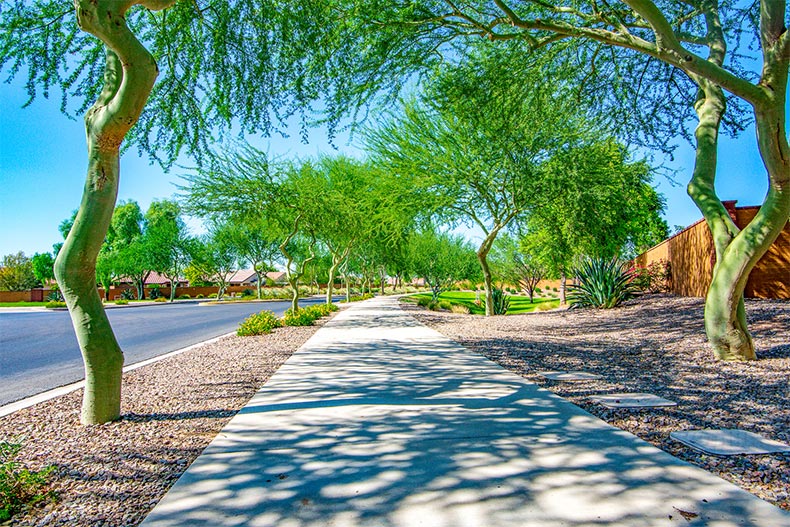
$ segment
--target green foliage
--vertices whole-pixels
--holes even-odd
[[[437,304],[437,308],[444,310],[449,310],[448,311],[452,309],[452,303],[448,301],[444,300],[440,300]]]
[[[133,289],[127,289],[129,288],[122,290],[120,294],[120,300],[125,300],[127,301],[135,299],[135,294]]]
[[[31,259],[32,265],[32,270],[35,277],[42,285],[46,284],[54,279],[54,256],[48,252],[43,253],[35,253]]]
[[[607,309],[616,307],[625,301],[633,297],[637,289],[637,285],[634,280],[634,274],[615,259],[587,258],[576,271],[578,284],[569,286],[568,300],[572,308],[581,307],[590,307]]]
[[[154,302],[162,303],[167,302],[167,298],[164,297],[164,296],[160,296],[155,299],[154,298]]]
[[[375,295],[372,293],[365,293],[352,295],[347,299],[343,299],[340,301],[341,303],[352,302],[362,301],[374,298]]]
[[[247,288],[245,288],[242,292],[242,296],[245,297],[249,296],[253,296],[255,295],[255,291],[251,289]]]
[[[274,329],[282,326],[282,323],[272,311],[262,311],[250,316],[241,323],[237,331],[237,335],[242,336],[246,336],[266,334],[270,333]]]
[[[671,283],[672,276],[670,264],[668,261],[662,259],[651,263],[645,267],[636,267],[633,269],[635,285],[642,291],[652,293],[656,293],[669,292]]]
[[[128,305],[129,303],[129,299],[123,298],[124,297],[121,298],[116,300],[113,302],[117,305]]]
[[[37,471],[31,471],[15,460],[22,446],[20,442],[0,441],[0,521],[5,521],[27,508],[43,501],[54,499],[54,494],[50,492],[44,492],[48,478],[55,467],[49,466]]]
[[[156,300],[162,297],[161,286],[157,284],[153,284],[155,285],[152,285],[149,291],[149,298],[153,300]]]
[[[420,296],[417,300],[417,304],[418,306],[428,308],[434,301],[431,297],[427,296]]]
[[[429,229],[413,235],[409,241],[411,267],[415,275],[422,277],[431,288],[435,300],[442,291],[447,289],[453,284],[459,281],[473,278],[479,274],[479,267],[474,249],[462,238],[445,233],[438,233]]]
[[[47,296],[47,300],[50,301],[63,302],[64,298],[62,293],[57,283],[53,283],[51,292]]]
[[[290,309],[287,310],[284,315],[282,321],[285,326],[310,326],[321,316],[316,312],[307,308],[301,308],[295,312]]]
[[[28,290],[37,286],[39,282],[36,278],[32,261],[21,251],[15,254],[5,255],[0,263],[0,290],[13,291],[21,291]]]
[[[178,299],[189,299],[192,297],[188,294],[183,294],[179,296],[178,295]]]
[[[196,299],[204,299],[205,297],[206,296],[202,294],[198,294],[197,296],[196,294]]]
[[[49,300],[45,305],[46,308],[62,308],[66,307],[66,303],[62,301],[53,300]]]
[[[494,315],[505,315],[509,309],[510,303],[510,296],[502,289],[495,286],[492,290],[492,311]],[[482,304],[486,304],[484,300]]]

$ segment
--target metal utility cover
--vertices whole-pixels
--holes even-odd
[[[754,433],[736,429],[706,429],[698,430],[674,432],[670,433],[671,438],[683,443],[692,448],[711,454],[723,456],[742,454],[764,454],[782,452],[790,452],[790,445],[764,438]]]
[[[665,407],[677,406],[676,402],[648,393],[619,393],[615,394],[611,394],[591,396],[591,400],[609,408],[642,408]]]

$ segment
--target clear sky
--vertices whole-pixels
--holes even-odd
[[[49,100],[40,97],[28,108],[20,108],[26,100],[22,82],[16,80],[10,84],[0,84],[0,204],[0,256],[22,250],[28,255],[51,250],[52,244],[62,240],[57,227],[79,204],[84,183],[87,158],[82,120],[71,120],[59,112],[59,93]],[[721,140],[719,172],[717,187],[721,199],[738,199],[739,205],[761,204],[767,190],[767,178],[758,154],[753,130],[749,130],[735,140],[725,139]],[[175,191],[174,185],[183,171],[175,167],[169,174],[139,158],[133,148],[122,158],[119,199],[135,199],[144,211],[153,199],[170,197]],[[702,217],[684,190],[693,164],[693,150],[684,144],[679,149],[671,166],[680,170],[676,178],[680,185],[673,185],[663,177],[655,182],[668,201],[665,216],[670,228],[676,225],[687,226]],[[291,139],[274,139],[269,144],[269,151],[273,154],[304,156],[336,152],[327,142],[325,134],[319,130],[311,134],[311,144],[303,145],[295,129]],[[335,140],[341,152],[358,156],[358,151],[346,144],[346,139]]]

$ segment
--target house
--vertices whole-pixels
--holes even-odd
[[[670,292],[680,296],[705,296],[712,279],[712,272],[716,259],[715,249],[710,231],[705,221],[702,219],[633,259],[637,267],[646,267],[652,263],[661,261],[668,262],[671,274]],[[750,274],[744,292],[745,297],[757,298],[790,299],[790,223],[788,223],[765,255],[759,260]],[[755,216],[759,210],[758,206],[735,207],[737,201],[722,201],[730,216],[739,228],[745,227]]]
[[[228,281],[230,286],[255,286],[257,282],[257,275],[253,269],[246,269],[237,271],[231,275]],[[286,273],[281,271],[273,271],[265,273],[265,278],[271,280],[278,285],[287,283]]]

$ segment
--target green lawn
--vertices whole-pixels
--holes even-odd
[[[46,302],[30,302],[20,301],[18,302],[0,302],[0,307],[44,307],[46,304]]]
[[[535,298],[535,303],[530,303],[528,296],[510,295],[510,305],[507,314],[518,314],[533,311],[540,305],[542,309],[552,309],[559,306],[559,300],[554,298]],[[476,294],[474,292],[462,291],[450,291],[439,294],[439,300],[445,300],[451,303],[467,306],[472,314],[485,314],[484,307],[475,305]],[[411,295],[409,298],[431,298],[431,293],[420,293],[422,294]],[[482,300],[485,296],[481,290],[480,296]]]

